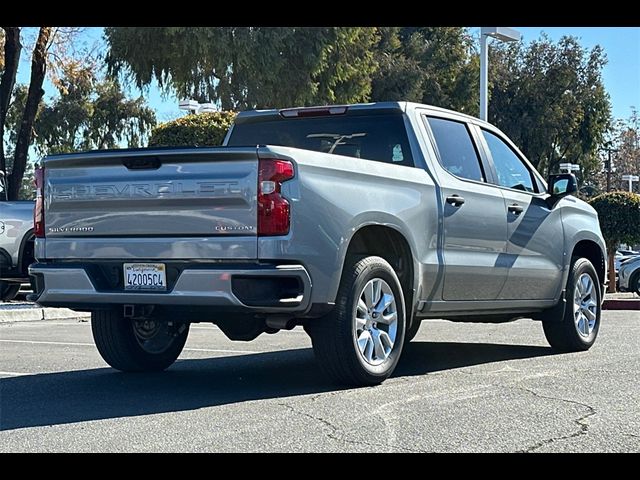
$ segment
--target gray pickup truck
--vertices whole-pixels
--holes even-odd
[[[23,283],[29,283],[28,267],[34,260],[33,251],[34,247],[33,220],[34,201],[7,201],[6,194],[5,176],[4,172],[0,171],[0,301],[8,301],[16,297]]]
[[[36,290],[32,298],[42,305],[91,311],[93,336],[101,356],[114,368],[125,371],[164,370],[176,360],[185,343],[191,322],[213,322],[232,340],[247,340],[301,324],[309,334],[320,365],[334,381],[354,385],[379,384],[394,371],[405,343],[414,337],[422,319],[436,318],[472,322],[502,322],[524,317],[540,320],[550,345],[561,352],[587,350],[594,342],[599,329],[606,253],[595,210],[570,194],[576,191],[575,177],[566,174],[551,177],[549,186],[510,140],[491,124],[447,110],[413,103],[395,102],[246,112],[239,114],[222,147],[103,151],[45,157],[38,177],[35,223],[37,263],[30,267]]]

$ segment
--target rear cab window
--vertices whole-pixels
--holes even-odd
[[[317,117],[289,118],[280,118],[235,125],[228,140],[227,146],[245,146],[268,145],[291,147],[344,156],[414,167],[414,163],[402,114],[345,115],[332,115]]]

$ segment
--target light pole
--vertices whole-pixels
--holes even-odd
[[[602,149],[607,152],[608,159],[604,161],[604,170],[606,174],[606,190],[608,193],[611,189],[611,173],[617,171],[612,162],[612,158],[611,154],[619,152],[617,151],[619,150],[611,148],[611,142],[607,142],[606,147]]]
[[[622,177],[621,177],[623,181],[628,181],[628,186],[629,190],[627,191],[632,192],[633,190],[633,182],[635,182],[640,181],[640,177],[635,175],[622,175]]]
[[[492,37],[505,42],[519,41],[522,35],[516,30],[506,27],[481,27],[480,46],[481,46],[480,57],[480,119],[487,121],[488,113],[488,38]]]

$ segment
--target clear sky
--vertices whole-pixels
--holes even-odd
[[[543,31],[553,40],[557,41],[564,35],[577,36],[584,47],[591,48],[598,44],[602,46],[608,57],[608,62],[603,71],[604,83],[611,97],[613,115],[617,118],[626,118],[631,114],[631,105],[640,108],[640,28],[636,27],[516,27],[522,32],[525,43],[537,39]],[[158,121],[163,122],[177,117],[183,114],[177,107],[178,100],[172,96],[163,100],[156,86],[152,85],[144,94],[151,107],[156,109]],[[90,43],[101,38],[102,28],[88,28],[82,35],[80,41]],[[27,82],[29,77],[29,58],[23,53],[18,79],[19,82]],[[479,28],[474,26],[472,32],[478,34]],[[52,89],[50,84],[46,92],[51,93]],[[131,92],[137,95],[140,92]]]
[[[584,47],[591,48],[599,44],[607,54],[608,62],[603,71],[603,80],[611,98],[613,116],[617,118],[627,118],[630,114],[632,105],[640,110],[640,28],[636,27],[514,27],[522,33],[525,42],[537,39],[543,31],[553,40],[557,41],[564,35],[571,35],[579,38],[581,43]]]

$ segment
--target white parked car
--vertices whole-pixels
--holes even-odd
[[[624,261],[620,266],[618,274],[619,280],[619,289],[622,291],[630,291],[635,292],[640,296],[640,256],[635,256]]]

